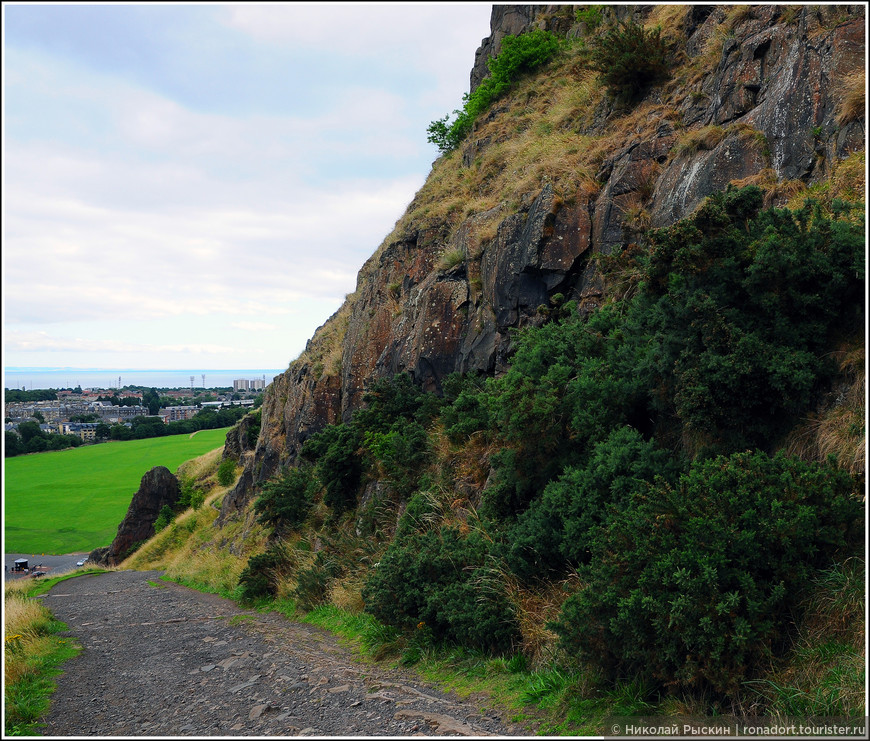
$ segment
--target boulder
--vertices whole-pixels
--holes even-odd
[[[142,478],[139,489],[134,495],[127,512],[118,529],[116,536],[109,547],[97,549],[91,553],[90,559],[95,565],[114,566],[118,564],[133,552],[137,546],[155,535],[154,524],[164,506],[175,507],[180,495],[180,487],[177,477],[166,467],[158,466],[147,472]]]

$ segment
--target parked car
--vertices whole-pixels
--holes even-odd
[[[76,562],[76,566],[80,567],[82,566],[89,560],[87,556],[85,558]]]
[[[43,571],[35,571],[30,575],[34,578],[37,578],[45,576],[47,572]]]

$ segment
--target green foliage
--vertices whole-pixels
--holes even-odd
[[[288,560],[284,547],[279,543],[273,543],[265,553],[251,557],[239,578],[240,595],[243,602],[253,602],[276,595],[279,578],[287,568]]]
[[[303,465],[298,467],[288,469],[281,477],[268,481],[263,485],[261,493],[254,506],[258,521],[273,528],[277,532],[297,528],[304,522],[310,511],[319,487],[310,466]]]
[[[310,567],[300,570],[297,575],[297,586],[293,594],[297,601],[300,608],[305,611],[310,611],[325,603],[331,582],[340,574],[339,564],[325,552],[321,551],[317,555],[314,562]]]
[[[303,458],[315,462],[315,472],[321,484],[325,489],[324,502],[337,514],[352,508],[356,505],[356,494],[361,482],[363,463],[358,451],[362,442],[360,432],[350,424],[329,425],[322,431],[312,436],[304,443],[301,451]]]
[[[674,487],[661,483],[647,493],[634,493],[628,506],[592,535],[592,559],[578,571],[585,588],[568,599],[555,626],[565,650],[598,666],[607,676],[642,676],[665,684],[710,688],[721,693],[734,692],[747,674],[759,669],[784,642],[790,609],[795,605],[813,570],[826,565],[836,551],[862,540],[863,507],[853,496],[856,484],[849,474],[832,466],[805,463],[780,454],[773,458],[757,451],[696,462]]]
[[[647,419],[646,404],[638,378],[624,368],[625,360],[615,353],[621,319],[615,311],[602,310],[585,322],[575,313],[518,336],[512,366],[505,375],[488,383],[481,403],[486,405],[492,429],[507,448],[492,459],[495,481],[485,494],[483,513],[499,519],[510,519],[526,508],[545,486],[567,466],[581,462],[592,446],[614,427]]]
[[[644,269],[648,278],[629,309],[626,324],[637,361],[636,371],[652,391],[651,402],[663,419],[676,417],[701,451],[726,452],[769,446],[812,406],[836,369],[826,353],[838,333],[860,326],[863,286],[855,267],[863,262],[863,227],[836,214],[827,217],[811,204],[796,213],[783,210],[758,211],[763,196],[757,187],[734,189],[709,197],[692,218],[654,233]]]
[[[436,395],[425,392],[413,383],[408,374],[398,374],[394,378],[376,380],[363,396],[364,406],[355,411],[350,422],[327,427],[307,440],[302,447],[302,458],[315,463],[316,475],[326,490],[324,501],[337,514],[355,506],[357,493],[364,474],[373,460],[380,464],[387,478],[402,497],[409,495],[417,484],[421,469],[430,456],[426,428],[437,415],[441,407],[441,401]]]
[[[236,462],[230,458],[226,458],[221,461],[217,471],[217,477],[218,481],[221,486],[227,486],[234,482],[235,476]]]
[[[446,640],[461,645],[506,652],[518,637],[518,627],[510,604],[489,577],[488,563],[491,553],[491,543],[475,531],[463,537],[456,528],[449,527],[420,533],[413,532],[401,540],[394,540],[369,578],[363,591],[367,611],[383,622],[411,633],[424,626],[431,630],[434,640]]]
[[[593,33],[601,23],[603,18],[602,10],[604,6],[602,5],[579,6],[575,12],[575,18],[578,23],[584,23],[586,26],[586,33],[589,34]]]
[[[4,389],[4,403],[43,401],[57,401],[57,394],[55,390],[51,389],[20,390],[19,389]]]
[[[648,30],[632,22],[621,22],[601,36],[590,39],[590,68],[598,72],[611,97],[621,104],[630,104],[639,100],[650,87],[666,79],[669,73],[667,45],[661,37],[661,28]]]
[[[543,577],[589,561],[590,533],[595,527],[605,523],[624,509],[633,498],[647,491],[656,477],[674,480],[679,472],[678,464],[670,451],[659,450],[652,441],[645,441],[636,430],[630,427],[618,427],[604,440],[595,446],[587,463],[581,466],[569,467],[546,487],[543,492],[519,518],[507,537],[509,544],[507,558],[513,572],[525,577]]]
[[[498,55],[489,59],[487,63],[490,73],[472,93],[463,96],[463,109],[454,111],[455,118],[451,123],[449,115],[431,123],[428,128],[428,141],[435,144],[443,154],[455,150],[470,131],[476,118],[507,92],[515,81],[523,74],[534,70],[549,61],[559,49],[559,40],[552,34],[539,28],[518,36],[506,36],[502,41],[501,48]]]
[[[248,446],[252,449],[256,447],[261,427],[261,422],[262,410],[258,408],[256,411],[248,415],[248,419],[250,419],[250,423],[246,433]],[[262,395],[260,395],[256,398],[262,403]]]
[[[173,508],[168,505],[164,505],[161,509],[153,525],[155,533],[162,531],[174,518],[175,514]]]

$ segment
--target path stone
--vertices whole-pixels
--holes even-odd
[[[364,670],[353,669],[354,658],[331,634],[312,626],[291,622],[276,613],[247,612],[230,601],[163,581],[158,588],[148,583],[158,579],[161,573],[123,571],[72,578],[58,585],[42,599],[84,649],[62,667],[43,731],[45,736],[317,736],[492,735],[513,736],[532,735],[531,730],[511,724],[474,704],[417,682],[409,672],[366,665]],[[246,619],[230,621],[241,614]]]

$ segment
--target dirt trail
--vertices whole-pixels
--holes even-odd
[[[46,605],[83,647],[83,652],[63,666],[43,733],[47,736],[428,736],[531,736],[529,731],[506,722],[491,711],[421,684],[402,673],[357,662],[333,635],[312,626],[291,622],[274,613],[264,614],[242,610],[231,601],[158,580],[160,572],[123,571],[72,578],[56,585],[43,599]]]

